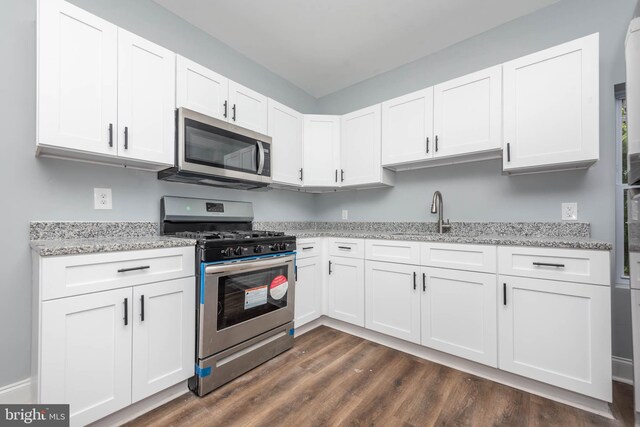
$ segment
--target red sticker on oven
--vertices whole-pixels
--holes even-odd
[[[284,275],[280,275],[275,277],[272,281],[270,285],[270,294],[273,299],[278,300],[282,299],[286,295],[288,288],[288,280]]]

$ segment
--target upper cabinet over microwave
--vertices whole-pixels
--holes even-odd
[[[37,155],[71,158],[156,170],[173,163],[174,155],[175,53],[135,35],[62,0],[40,0],[38,4],[37,35],[38,39]]]
[[[267,97],[256,92],[212,71],[201,65],[177,54],[176,67],[177,86],[176,91],[176,106],[185,108],[231,123],[262,134],[267,134],[268,128],[268,106]]]

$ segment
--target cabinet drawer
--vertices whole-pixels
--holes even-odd
[[[329,245],[329,255],[331,256],[346,257],[364,259],[364,239],[352,239],[330,238],[328,243]]]
[[[390,262],[404,264],[420,265],[420,243],[416,242],[385,240],[365,240],[365,258],[368,260]]]
[[[181,247],[179,248],[167,248],[137,251],[118,252],[41,258],[40,278],[42,299],[46,300],[113,289],[123,287],[193,276],[195,271],[195,247]]]
[[[320,239],[298,239],[296,242],[296,255],[297,259],[302,259],[309,258],[315,256],[319,256],[321,253],[321,243]]]
[[[610,256],[608,251],[600,251],[546,248],[510,247],[499,247],[498,252],[498,269],[500,274],[564,281],[596,284],[603,285],[610,285]]]
[[[421,250],[421,265],[432,267],[446,268],[489,273],[496,273],[496,247],[487,245],[474,245],[439,243],[422,243]]]

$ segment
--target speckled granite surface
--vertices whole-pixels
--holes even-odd
[[[48,240],[71,239],[98,238],[126,238],[156,236],[159,234],[159,224],[155,222],[62,222],[35,221],[30,223],[30,240]]]
[[[31,247],[42,256],[54,256],[150,249],[191,246],[195,246],[196,241],[192,239],[184,239],[162,236],[158,236],[158,223],[152,222],[31,222],[30,227]]]
[[[185,239],[162,236],[145,236],[141,237],[120,237],[108,238],[104,237],[85,239],[36,240],[30,242],[31,247],[42,256],[55,256],[96,253],[139,250],[176,247],[195,246],[196,241],[192,239]]]
[[[496,245],[606,250],[612,250],[612,243],[590,239],[590,224],[584,223],[452,223],[452,230],[444,234],[437,234],[435,223],[430,223],[338,222],[319,223],[301,222],[297,223],[289,222],[255,222],[253,228],[279,230],[294,235],[298,238],[321,237],[331,237],[381,239],[429,242],[439,242]]]

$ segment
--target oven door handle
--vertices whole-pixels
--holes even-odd
[[[258,150],[258,158],[259,158],[258,162],[258,166],[257,175],[262,175],[263,170],[265,161],[265,154],[263,145],[262,141],[258,140],[257,142]]]
[[[290,262],[293,262],[293,256],[287,256],[285,257],[272,259],[258,260],[251,260],[243,262],[227,264],[210,265],[205,267],[205,274],[215,274],[237,272],[248,270],[257,270],[270,267],[286,265]]]

